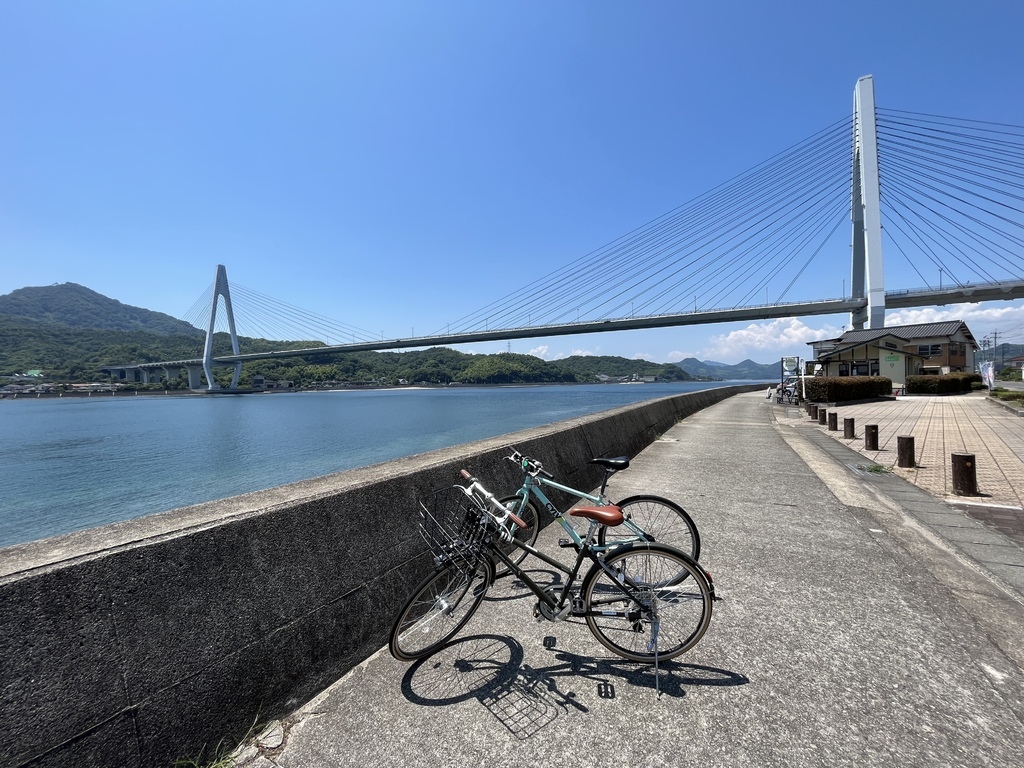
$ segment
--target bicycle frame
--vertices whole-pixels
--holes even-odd
[[[635,611],[585,611],[573,601],[566,602],[578,578],[581,565],[586,559],[598,566],[614,577],[611,583],[642,611],[643,605],[634,593],[636,586],[629,576],[619,576],[605,564],[599,553],[609,548],[584,543],[594,536],[598,523],[591,521],[586,540],[582,538],[567,524],[562,522],[580,543],[574,565],[570,568],[531,546],[516,540],[509,542],[515,547],[523,550],[568,576],[557,598],[528,576],[523,569],[498,548],[491,546],[490,551],[499,560],[543,602],[547,605],[555,619],[563,619],[569,615],[584,617],[589,615],[620,616],[632,619]]]
[[[535,497],[545,510],[549,512],[571,538],[574,548],[580,550],[584,545],[585,541],[565,518],[564,514],[551,502],[541,489],[542,486],[550,487],[574,496],[580,500],[600,506],[611,504],[607,497],[602,494],[594,495],[580,491],[548,478],[526,472],[522,486],[516,493],[524,502],[531,496]],[[649,541],[645,532],[630,520],[626,519],[621,523],[638,537],[634,540]],[[610,545],[598,546],[595,542],[590,545],[596,551],[607,551],[610,547],[619,546],[633,540],[619,540]],[[596,530],[596,524],[592,524],[591,528],[588,532],[587,539],[591,538]]]

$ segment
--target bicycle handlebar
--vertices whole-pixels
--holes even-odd
[[[522,471],[533,476],[540,474],[549,479],[554,479],[553,475],[545,470],[540,462],[513,449],[511,456],[505,458],[520,467]]]
[[[460,473],[464,479],[469,480],[470,484],[466,490],[483,498],[496,512],[489,512],[496,521],[504,527],[506,520],[510,520],[519,527],[524,529],[528,526],[526,522],[501,503],[474,477],[465,469],[461,469]]]

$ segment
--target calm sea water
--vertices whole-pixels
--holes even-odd
[[[528,428],[666,395],[706,388],[719,384],[687,383],[683,384],[608,385],[356,391],[237,396],[26,399],[0,401],[0,547],[270,487]]]

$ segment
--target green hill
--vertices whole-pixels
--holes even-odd
[[[123,304],[77,284],[66,283],[52,286],[20,289],[0,297],[0,376],[41,369],[49,382],[97,381],[108,378],[100,369],[110,365],[201,358],[204,332],[165,314]],[[615,357],[574,357],[552,362],[521,354],[472,355],[445,348],[402,352],[367,352],[321,355],[248,362],[244,365],[240,384],[246,387],[257,373],[270,380],[289,380],[296,386],[330,386],[346,384],[415,383],[449,384],[562,383],[587,382],[635,376],[677,381],[691,378],[677,366]],[[283,341],[240,337],[241,348],[247,352],[322,346],[320,341]],[[226,334],[215,335],[214,355],[230,354],[230,342]],[[172,386],[185,386],[181,379]]]
[[[701,361],[695,358],[687,358],[675,364],[692,376],[709,377],[718,380],[774,380],[780,377],[780,363],[758,364],[748,359],[733,365],[708,361]]]
[[[22,288],[0,297],[0,376],[40,369],[50,381],[86,381],[106,379],[100,368],[110,365],[200,358],[205,332],[168,315],[124,304],[72,282],[49,286]],[[674,364],[607,356],[575,356],[551,362],[523,354],[472,355],[445,348],[404,352],[368,352],[322,355],[249,362],[244,365],[240,384],[245,387],[257,373],[271,380],[290,380],[297,386],[329,386],[356,383],[426,383],[439,384],[570,383],[653,377],[666,381],[701,379],[777,379],[779,363],[764,365],[747,360],[735,365],[689,359]],[[239,338],[243,352],[321,346],[319,341]],[[215,335],[214,355],[230,354],[230,343],[226,334]]]
[[[202,331],[183,321],[162,313],[127,305],[109,298],[78,284],[69,282],[50,286],[21,288],[0,297],[0,315],[5,315],[14,320],[24,320],[42,323],[53,323],[74,328],[125,331],[142,331],[155,334],[190,336],[203,335]]]

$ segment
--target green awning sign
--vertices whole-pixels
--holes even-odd
[[[900,356],[896,355],[886,355],[884,359],[885,359],[886,362],[897,362],[900,360]]]

